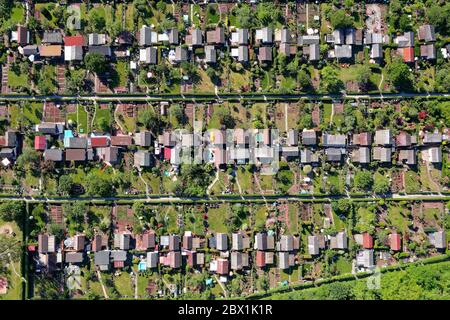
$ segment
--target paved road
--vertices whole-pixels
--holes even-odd
[[[441,200],[445,201],[450,200],[450,194],[431,193],[429,194],[390,194],[376,195],[370,194],[350,195],[230,195],[226,196],[222,195],[201,197],[181,197],[171,196],[149,195],[148,197],[144,195],[134,196],[94,197],[41,197],[19,196],[4,196],[0,197],[0,202],[9,200],[14,201],[38,202],[51,203],[63,203],[77,201],[106,202],[127,202],[140,201],[152,203],[203,202],[260,202],[265,201],[269,202],[282,201],[310,201],[323,202],[345,198],[349,199],[369,201],[376,201],[382,199],[397,201],[408,199],[421,200]]]
[[[334,99],[350,98],[357,99],[400,99],[420,97],[425,98],[434,98],[441,97],[450,98],[450,93],[386,93],[382,94],[378,93],[368,94],[274,94],[252,93],[248,94],[230,93],[225,94],[185,94],[181,95],[177,94],[156,94],[152,95],[140,94],[133,94],[125,95],[121,94],[99,95],[60,95],[38,96],[5,94],[0,96],[0,102],[29,100],[34,101],[50,100],[57,101],[69,101],[122,102],[144,102],[176,100],[193,101],[200,101],[235,100],[261,100],[265,101],[270,100],[295,100],[304,99],[311,100]]]

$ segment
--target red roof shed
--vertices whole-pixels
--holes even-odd
[[[372,249],[373,247],[373,237],[368,233],[364,233],[363,236],[363,247],[366,249]]]
[[[34,144],[35,150],[41,150],[41,151],[46,149],[46,137],[44,136],[35,136]]]
[[[258,268],[262,268],[266,266],[265,257],[265,252],[261,251],[257,251],[256,254],[256,265]]]
[[[164,158],[165,160],[169,160],[171,159],[171,155],[172,149],[170,148],[165,147],[164,150]]]
[[[398,233],[394,233],[390,235],[390,244],[391,250],[396,251],[400,251],[401,249],[401,238],[399,234]]]
[[[94,148],[103,147],[107,147],[108,145],[108,138],[106,137],[91,137],[91,147]]]
[[[82,35],[77,35],[75,36],[68,36],[64,37],[64,42],[65,46],[83,46],[84,44],[84,39]]]
[[[403,56],[403,61],[407,63],[415,62],[414,61],[414,48],[412,47],[406,47],[408,48],[403,48],[403,52],[402,50]]]

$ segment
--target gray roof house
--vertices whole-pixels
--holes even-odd
[[[223,233],[216,233],[216,237],[215,235],[216,241],[216,249],[220,251],[227,251],[228,249],[228,238],[227,234]]]
[[[140,30],[139,35],[139,45],[142,46],[147,46],[152,44],[152,28],[145,25],[143,25]]]
[[[373,150],[373,160],[375,160],[379,161],[383,163],[390,163],[392,159],[391,160],[392,154],[392,150],[391,148],[379,147],[374,147]]]
[[[101,271],[105,271],[109,270],[110,262],[110,251],[106,250],[102,251],[99,251],[94,253],[94,263]]]
[[[86,149],[88,144],[88,142],[86,138],[72,137],[71,137],[67,139],[68,144],[64,146],[67,148],[76,149]]]
[[[192,30],[191,35],[191,45],[194,46],[201,46],[203,43],[203,38],[202,31],[198,28],[196,28]]]
[[[421,58],[428,60],[435,60],[436,58],[436,47],[434,43],[430,43],[430,44],[421,45],[420,48],[420,54]]]
[[[260,29],[256,30],[256,35],[255,39],[258,41],[259,41],[264,44],[269,44],[273,42],[273,29],[267,27]]]
[[[95,46],[102,45],[106,44],[106,34],[93,33],[89,33],[91,34],[88,34],[88,42],[89,46]]]
[[[333,43],[336,45],[340,45],[344,44],[344,38],[345,34],[344,30],[338,29],[336,30],[334,30],[332,34]]]
[[[255,236],[255,238],[254,249],[259,250],[266,250],[267,248],[267,234],[263,233],[257,233]]]
[[[374,267],[374,258],[373,251],[372,249],[370,250],[363,250],[358,253],[356,258],[357,264],[358,267],[362,267],[370,269]]]
[[[374,141],[376,145],[384,146],[388,146],[392,145],[393,141],[393,134],[391,129],[384,129],[382,130],[377,130],[375,134]]]
[[[178,45],[179,43],[179,34],[178,29],[174,28],[172,29],[170,29],[168,33],[169,39],[169,43],[174,45]]]
[[[410,31],[409,31],[407,32],[406,32],[402,35],[397,37],[394,41],[398,46],[400,48],[413,47],[414,45],[414,32]]]
[[[309,61],[318,61],[320,58],[320,48],[319,44],[311,44],[308,49],[309,51]]]
[[[232,250],[239,251],[244,249],[244,236],[240,233],[233,233],[232,236]]]
[[[155,268],[158,266],[159,260],[159,256],[158,252],[147,252],[146,262],[146,266],[148,269]]]
[[[308,253],[311,255],[318,255],[320,252],[319,248],[319,244],[318,237],[314,235],[310,236],[308,236]]]
[[[306,164],[315,163],[319,162],[319,158],[317,153],[313,153],[310,149],[302,149],[300,153],[300,160],[302,164]]]
[[[83,262],[84,258],[84,254],[81,252],[69,252],[65,253],[65,261],[66,263],[75,264],[79,264]]]
[[[280,251],[290,251],[294,250],[294,239],[292,235],[282,235],[280,238]]]
[[[63,43],[63,39],[62,35],[59,31],[55,31],[49,32],[45,31],[43,35],[42,43],[53,44],[61,44]]]
[[[381,44],[373,44],[371,48],[370,54],[370,58],[373,59],[382,59],[383,57],[383,49]]]
[[[119,233],[115,233],[114,236],[114,247],[123,250],[129,250],[130,248],[130,243],[131,235],[129,234]]]
[[[134,139],[136,145],[143,147],[147,147],[151,146],[152,136],[150,131],[142,131],[137,133],[136,132]]]
[[[281,43],[290,43],[291,41],[291,33],[289,29],[282,29],[281,32]]]
[[[350,45],[335,45],[334,48],[335,57],[338,59],[351,59],[352,57],[352,46]]]
[[[290,265],[289,264],[289,253],[287,252],[279,252],[278,257],[278,263],[279,269],[286,270],[284,269],[289,269]]]
[[[206,45],[208,46],[205,46],[205,59],[206,63],[215,63],[217,62],[217,58],[216,51],[215,47],[210,45]]]
[[[432,147],[422,150],[422,159],[425,161],[432,163],[437,163],[437,164],[442,162],[442,153],[441,148],[437,147]]]
[[[249,264],[248,253],[239,252],[233,251],[231,254],[231,259],[230,257],[231,263],[231,269],[234,270],[241,270],[244,268],[248,267]]]
[[[345,147],[346,145],[346,136],[343,134],[335,134],[337,135],[325,133],[323,135],[323,139],[322,143],[324,147]]]
[[[151,154],[149,151],[139,150],[138,151],[134,153],[134,166],[138,168],[143,167],[150,167],[151,165]]]
[[[347,249],[348,247],[348,241],[347,236],[345,231],[340,231],[342,232],[337,233],[336,238],[336,248],[339,249]]]
[[[423,139],[423,143],[426,144],[441,144],[442,142],[442,134],[438,133],[439,132],[436,132],[432,133],[425,133]]]
[[[65,46],[64,49],[64,60],[67,61],[81,61],[83,58],[83,47],[81,46]]]
[[[429,42],[433,42],[436,41],[435,30],[434,26],[432,25],[427,24],[419,27],[418,32],[418,39],[421,41]]]
[[[179,46],[175,48],[175,60],[176,62],[180,62],[187,61],[188,57],[188,52],[186,48]]]
[[[361,147],[354,150],[352,156],[352,161],[357,163],[366,164],[370,163],[370,149],[367,147]]]
[[[258,59],[261,63],[262,62],[272,61],[272,47],[260,47],[258,53]]]
[[[398,156],[398,161],[406,163],[408,165],[416,165],[416,154],[414,149],[407,149],[405,150],[400,150]]]
[[[290,129],[287,133],[287,144],[290,146],[297,146],[298,144],[298,139],[299,135],[298,134],[298,130],[294,129]]]
[[[302,132],[302,145],[308,146],[312,146],[317,144],[317,138],[316,131],[314,130],[308,130],[304,129]]]
[[[318,35],[306,35],[302,36],[299,36],[298,39],[298,45],[305,46],[305,45],[318,44],[320,43],[320,36]]]
[[[327,148],[325,151],[327,161],[332,162],[338,162],[342,161],[342,158],[343,152],[341,148]]]
[[[97,46],[89,46],[88,49],[88,53],[97,53],[102,55],[106,57],[111,57],[112,53],[111,47],[109,46],[104,45],[101,45]]]
[[[39,132],[45,134],[53,135],[57,135],[59,133],[58,126],[56,123],[52,122],[43,122],[39,124],[38,124],[36,128],[38,133]]]
[[[244,62],[244,63],[249,61],[249,51],[247,46],[239,46],[238,49],[238,61],[240,62]]]
[[[447,248],[447,244],[445,231],[438,231],[434,233],[434,246],[438,249],[445,249]]]
[[[139,61],[148,64],[156,64],[157,62],[157,48],[153,47],[146,47],[148,48],[140,49],[139,53],[140,53],[139,57]]]
[[[63,151],[60,149],[46,149],[44,152],[44,159],[47,161],[59,162],[63,160]]]

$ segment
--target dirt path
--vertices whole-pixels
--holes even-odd
[[[124,129],[123,129],[122,125],[119,120],[117,116],[117,112],[119,107],[119,104],[118,104],[115,109],[114,112],[114,119],[117,125],[123,134],[124,133],[125,133]]]
[[[105,299],[109,299],[109,297],[107,293],[106,288],[104,286],[102,279],[101,274],[99,270],[97,270],[97,275],[102,288],[102,289]]]
[[[140,179],[144,184],[145,186],[145,190],[147,198],[149,198],[150,194],[149,188],[148,184],[142,176],[141,171],[138,171],[138,175]]]
[[[219,179],[219,170],[217,170],[216,173],[215,177],[211,184],[207,187],[207,194],[210,195],[211,190],[215,184]]]
[[[223,286],[222,282],[220,282],[218,277],[216,276],[218,275],[214,275],[215,278],[217,282],[220,286],[222,289],[224,293],[225,299],[228,299],[228,294],[225,287]]]

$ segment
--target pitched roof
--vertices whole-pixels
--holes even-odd
[[[83,46],[84,44],[84,37],[81,35],[76,35],[74,36],[65,36],[64,39],[64,45],[67,46]]]
[[[60,45],[47,45],[45,46],[39,46],[39,53],[41,57],[56,57],[61,56],[62,48],[62,46]]]
[[[46,148],[47,143],[46,142],[46,137],[44,136],[35,136],[34,145],[35,150],[45,150]]]
[[[368,233],[364,233],[363,236],[363,248],[368,249],[372,249],[373,247],[373,237]]]
[[[66,161],[85,161],[86,159],[86,150],[84,149],[66,149],[65,156],[66,154]]]
[[[111,145],[116,146],[128,146],[132,144],[132,137],[127,135],[119,135],[115,136],[111,136]]]

